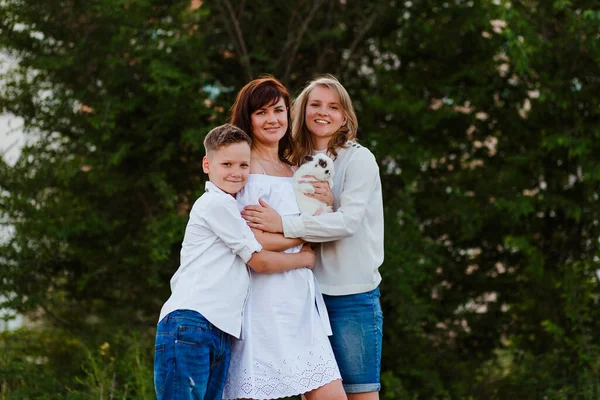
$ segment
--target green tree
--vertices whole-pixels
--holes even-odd
[[[15,166],[0,164],[0,219],[14,227],[14,236],[0,247],[0,293],[9,297],[4,305],[25,313],[40,315],[46,325],[58,327],[54,338],[72,337],[73,349],[98,348],[107,341],[118,360],[135,360],[131,369],[148,374],[150,359],[133,356],[140,350],[127,338],[135,334],[150,355],[153,328],[161,305],[169,293],[168,281],[177,267],[179,248],[189,208],[203,189],[201,141],[210,128],[225,121],[236,91],[252,78],[268,72],[283,80],[295,94],[316,73],[335,73],[353,96],[360,122],[359,139],[374,152],[381,166],[386,219],[386,261],[382,267],[384,316],[383,399],[440,398],[598,398],[599,349],[598,218],[600,133],[598,97],[600,12],[595,1],[383,1],[296,0],[291,2],[106,0],[83,3],[75,0],[6,1],[0,2],[0,49],[19,60],[18,66],[1,76],[0,110],[21,116],[32,139]],[[105,364],[83,351],[77,357],[87,370],[68,369],[81,380],[91,376],[98,390],[118,371],[121,395],[141,399],[147,391],[121,364]],[[68,382],[69,378],[57,373],[53,381]],[[72,385],[74,395],[86,385]]]
[[[378,37],[374,43],[385,62],[373,62],[373,85],[365,90],[362,124],[368,115],[381,160],[389,172],[401,167],[401,173],[386,177],[388,206],[394,198],[403,205],[386,220],[391,236],[412,252],[386,247],[397,260],[394,273],[398,282],[408,282],[413,290],[406,291],[414,300],[391,293],[387,315],[400,312],[398,320],[388,321],[387,340],[398,343],[393,356],[384,359],[385,370],[392,371],[400,394],[405,386],[424,397],[481,398],[598,398],[598,309],[598,219],[599,215],[598,146],[598,59],[598,13],[592,2],[496,2],[434,6],[431,2],[416,2],[399,20],[395,34]]]
[[[88,4],[72,1],[35,3],[15,1],[2,5],[2,43],[6,51],[19,59],[19,66],[5,76],[1,103],[2,109],[24,117],[27,131],[35,133],[36,140],[24,149],[20,159],[14,167],[2,166],[2,207],[6,220],[15,227],[15,237],[3,247],[3,292],[14,294],[9,305],[20,311],[43,308],[46,313],[62,323],[109,330],[111,324],[147,324],[155,319],[157,299],[165,295],[165,279],[177,264],[177,250],[189,201],[201,191],[201,140],[203,131],[220,113],[211,106],[210,93],[204,87],[215,82],[209,71],[203,71],[203,50],[211,48],[200,35],[195,35],[193,26],[203,22],[206,12],[190,13],[184,3],[162,5],[143,1],[138,2],[104,1]]]

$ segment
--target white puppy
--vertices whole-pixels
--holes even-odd
[[[334,167],[333,160],[324,154],[319,153],[314,156],[306,156],[307,162],[301,166],[294,174],[294,181],[293,185],[298,206],[301,212],[310,215],[315,215],[332,211],[332,207],[321,201],[305,195],[314,193],[315,189],[309,182],[324,181],[328,181],[330,188],[333,188],[333,183]],[[312,176],[315,178],[303,178],[303,176]]]

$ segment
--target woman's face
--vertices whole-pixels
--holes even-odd
[[[280,98],[277,102],[271,105],[266,105],[256,110],[251,114],[252,132],[253,139],[265,144],[278,143],[281,138],[285,135],[288,127],[287,110],[284,99]]]
[[[313,140],[318,149],[325,147],[331,138],[341,127],[347,121],[341,106],[339,96],[334,92],[328,88],[323,86],[318,86],[310,92],[308,98],[305,111],[305,122],[308,129],[311,132]]]

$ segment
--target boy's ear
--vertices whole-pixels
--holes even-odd
[[[207,156],[204,156],[202,162],[203,172],[207,174],[209,173],[210,167],[210,161]]]

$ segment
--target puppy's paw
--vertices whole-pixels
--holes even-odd
[[[307,194],[312,194],[315,192],[315,188],[310,184],[308,183],[305,183],[298,185],[298,188],[302,193]]]

